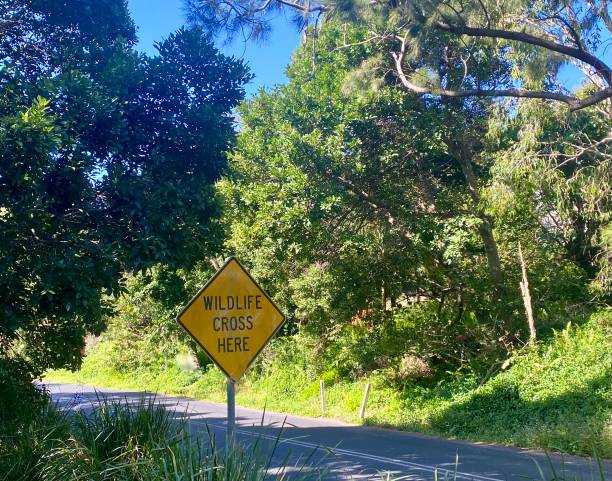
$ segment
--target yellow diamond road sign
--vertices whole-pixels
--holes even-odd
[[[230,379],[237,381],[281,326],[286,318],[251,277],[240,263],[234,258],[229,258],[225,263],[179,314],[177,320],[217,365]]]

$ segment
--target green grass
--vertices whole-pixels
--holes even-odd
[[[31,418],[26,425],[15,431],[14,426],[10,426],[10,431],[0,429],[0,480],[7,481],[38,480],[38,464],[45,454],[55,447],[58,439],[66,439],[69,435],[69,424],[64,413],[59,412],[49,404],[45,404],[39,413]]]
[[[326,472],[307,458],[290,465],[288,458],[274,459],[280,438],[270,443],[259,437],[249,444],[233,443],[220,449],[210,430],[203,436],[190,433],[188,419],[184,414],[165,409],[152,398],[142,399],[134,404],[112,401],[99,397],[90,410],[64,414],[49,404],[32,423],[21,432],[0,438],[0,480],[7,481],[209,481],[246,481],[283,480],[290,471],[292,480],[301,481],[320,479]]]
[[[581,326],[570,326],[557,334],[548,342],[528,349],[514,357],[509,368],[496,374],[479,387],[477,378],[457,374],[433,386],[411,385],[402,390],[392,387],[381,374],[373,374],[369,378],[356,381],[340,379],[331,372],[323,377],[326,381],[327,416],[356,423],[365,383],[372,382],[365,423],[450,437],[528,447],[535,447],[575,454],[590,455],[595,451],[607,458],[612,457],[612,359],[611,312],[605,311]],[[62,382],[75,382],[113,388],[154,391],[221,402],[225,401],[225,380],[219,369],[211,368],[204,371],[186,372],[172,362],[129,372],[121,372],[109,365],[108,358],[112,346],[103,342],[86,358],[81,370],[76,373],[57,371],[49,374],[47,380]],[[270,365],[261,373],[251,372],[237,386],[237,403],[242,406],[316,417],[320,416],[319,381],[298,361],[289,363],[284,355]]]

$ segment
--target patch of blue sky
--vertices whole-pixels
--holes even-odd
[[[272,87],[286,82],[285,70],[290,61],[293,52],[300,42],[300,34],[287,18],[282,13],[272,20],[272,31],[270,36],[266,41],[260,42],[245,41],[238,35],[233,42],[226,44],[219,42],[217,46],[225,54],[244,60],[255,77],[246,87],[247,97],[252,97],[261,87]],[[182,0],[128,0],[129,8],[138,30],[138,50],[153,56],[156,52],[154,44],[165,38],[185,24],[185,14]]]

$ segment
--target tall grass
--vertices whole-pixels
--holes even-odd
[[[219,446],[213,433],[207,428],[204,433],[191,433],[186,414],[167,409],[157,404],[154,398],[143,399],[135,403],[112,401],[101,397],[88,409],[69,416],[52,407],[40,416],[27,437],[17,437],[13,440],[21,444],[12,450],[4,450],[0,462],[0,481],[11,481],[231,481],[297,480],[313,480],[322,478],[323,471],[306,460],[290,465],[288,456],[279,459],[278,440],[270,445],[264,443],[262,437],[247,445],[235,441],[224,447]]]
[[[57,443],[59,439],[66,439],[69,435],[69,423],[65,413],[55,408],[52,404],[46,403],[38,413],[27,423],[10,432],[4,429],[0,429],[0,481],[34,481],[38,479],[40,461]]]
[[[545,474],[544,470],[538,461],[533,459],[539,473],[539,477],[531,481],[606,481],[602,460],[597,453],[594,453],[593,460],[596,466],[596,472],[592,474],[589,479],[585,479],[573,473],[571,473],[566,464],[565,460],[562,460],[561,466],[556,466],[551,457],[548,453],[546,453],[547,463],[549,470],[549,474]]]

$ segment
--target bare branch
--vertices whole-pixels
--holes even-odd
[[[275,0],[281,4],[308,14],[318,12],[324,12],[328,11],[328,7],[324,5],[320,5],[312,6],[310,4],[306,5],[302,5],[298,3],[287,0]]]
[[[612,130],[607,136],[597,141],[593,141],[586,136],[579,142],[563,142],[563,146],[571,153],[565,153],[563,149],[559,149],[558,143],[552,144],[542,144],[550,148],[554,155],[548,154],[543,155],[548,158],[553,157],[560,160],[554,162],[552,168],[558,169],[569,163],[577,160],[583,156],[588,154],[597,156],[606,161],[612,161],[612,154],[609,150],[603,149],[612,145]]]
[[[596,73],[593,68],[575,59],[572,59],[572,63],[596,86],[600,89],[605,89],[606,87],[604,80],[599,76]]]
[[[570,108],[570,111],[576,111],[596,104],[604,100],[608,99],[612,97],[612,86],[607,88],[599,91],[585,98],[569,104]]]
[[[334,50],[339,50],[345,48],[349,48],[365,44],[367,44],[375,40],[380,40],[381,36],[378,34],[374,34],[374,35],[362,41],[355,42],[351,43],[347,43],[345,42],[340,46],[335,48]]]
[[[600,11],[602,19],[604,20],[604,24],[605,24],[610,33],[612,33],[612,19],[610,13],[608,9],[608,3],[610,3],[606,0],[602,0],[602,4],[601,11]]]
[[[579,35],[575,29],[571,24],[571,23],[564,18],[560,15],[558,15],[553,18],[557,20],[561,23],[560,28],[574,43],[579,50],[585,51],[583,43]]]
[[[274,0],[266,0],[261,6],[255,9],[251,12],[253,14],[260,13],[266,10],[269,6]]]

